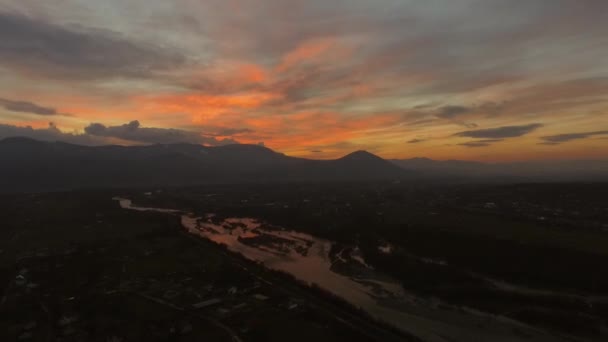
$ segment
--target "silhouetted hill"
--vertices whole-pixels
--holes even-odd
[[[456,160],[438,161],[425,158],[412,158],[414,159],[390,160],[396,165],[405,169],[417,172],[423,178],[437,179],[467,182],[545,182],[568,181],[608,181],[608,160],[576,160],[554,161],[538,161],[503,163],[486,163]]]
[[[148,186],[159,185],[191,185],[212,183],[268,182],[303,181],[402,179],[411,174],[391,163],[368,152],[359,151],[335,160],[313,160],[290,157],[258,145],[231,145],[212,147],[190,144],[153,145],[147,146],[104,146],[88,147],[59,142],[44,142],[23,138],[10,138],[0,141],[0,192],[15,191],[43,191],[98,187]]]
[[[369,152],[361,150],[359,150],[351,153],[339,159],[340,160],[344,161],[363,162],[385,162],[385,160]]]

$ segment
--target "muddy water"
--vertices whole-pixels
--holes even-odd
[[[333,242],[302,233],[284,230],[270,230],[262,228],[261,224],[251,219],[229,219],[220,224],[215,224],[203,219],[185,215],[182,219],[182,224],[189,232],[227,246],[229,250],[240,253],[247,258],[262,263],[269,268],[286,272],[303,281],[316,285],[342,297],[351,303],[364,309],[376,304],[376,298],[400,297],[404,294],[398,284],[380,280],[383,278],[373,276],[373,272],[366,272],[365,277],[352,277],[338,273],[332,269],[333,264],[328,255]],[[348,259],[344,261],[335,261],[355,264],[359,261]],[[365,265],[350,265],[351,268],[366,267]]]

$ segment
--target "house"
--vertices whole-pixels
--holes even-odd
[[[487,209],[496,209],[497,207],[497,205],[493,202],[487,202],[486,204],[485,202],[484,208]]]
[[[228,315],[230,312],[230,310],[225,308],[220,308],[216,311],[220,314],[223,315]]]
[[[18,340],[22,341],[29,340],[33,338],[33,333],[28,331],[26,332],[25,332],[20,335],[19,334]]]
[[[178,292],[174,290],[168,290],[163,294],[163,298],[167,300],[171,300],[179,296],[179,292]]]
[[[18,275],[15,280],[16,285],[19,286],[24,286],[27,282],[26,278],[22,275]]]
[[[37,327],[37,322],[33,321],[31,321],[23,326],[23,330],[29,331],[32,330]]]
[[[190,323],[186,323],[181,327],[180,332],[183,336],[184,335],[188,334],[193,331],[193,327]]]
[[[200,309],[218,304],[222,302],[222,299],[218,298],[213,298],[193,305],[191,306],[195,309]]]
[[[261,294],[255,294],[253,297],[258,300],[263,301],[265,301],[269,299],[270,298],[266,296]]]
[[[63,316],[58,322],[60,326],[68,326],[78,321],[78,317],[76,316]]]
[[[239,310],[244,308],[247,307],[247,303],[244,302],[234,306],[233,309],[234,310]]]

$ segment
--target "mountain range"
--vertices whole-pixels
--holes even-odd
[[[340,181],[400,179],[408,176],[409,172],[388,161],[365,151],[358,151],[334,160],[312,160],[287,156],[262,146],[240,144],[212,147],[193,144],[180,144],[137,146],[82,146],[59,142],[45,142],[22,138],[8,138],[0,141],[0,191],[46,191],[96,187],[158,186],[176,186],[216,183],[277,182],[304,181]]]
[[[354,181],[388,180],[446,182],[495,182],[608,180],[608,161],[574,161],[491,164],[463,161],[438,161],[422,158],[398,160],[385,160],[366,151],[357,151],[335,160],[314,160],[287,156],[262,146],[240,144],[212,147],[193,144],[180,144],[137,146],[82,146],[59,142],[46,142],[17,137],[0,140],[0,192],[37,191],[51,191],[90,188],[148,186],[180,186],[219,183]]]
[[[412,158],[414,159],[391,160],[394,164],[417,173],[425,179],[438,179],[465,182],[496,182],[505,183],[528,182],[553,182],[608,181],[608,159],[598,160],[569,160],[535,161],[500,163],[484,163],[472,161],[453,160],[439,161],[423,158]]]

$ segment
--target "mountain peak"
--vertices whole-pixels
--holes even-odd
[[[0,138],[0,143],[9,144],[25,144],[23,143],[30,144],[43,144],[43,142],[33,139],[25,137],[20,136],[17,136],[13,137],[8,137],[1,139]]]
[[[235,151],[257,151],[265,153],[270,153],[275,154],[277,153],[273,150],[269,148],[262,145],[254,144],[227,144],[229,145],[225,145],[214,147],[219,150],[230,151],[228,150]]]
[[[362,161],[367,160],[374,160],[383,159],[378,156],[367,151],[363,150],[360,150],[353,152],[339,159],[346,160],[358,160]]]

